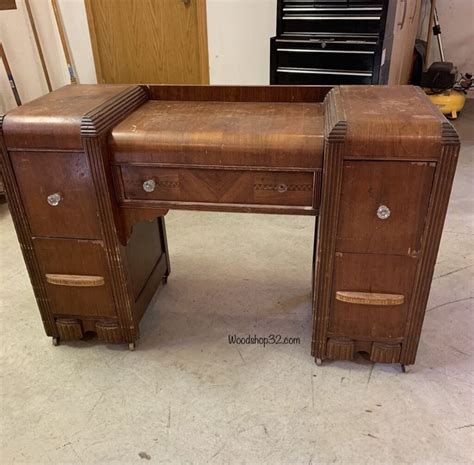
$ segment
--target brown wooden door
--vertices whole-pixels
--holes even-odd
[[[206,14],[205,0],[85,0],[86,8],[97,76],[99,83],[152,83],[209,84]]]

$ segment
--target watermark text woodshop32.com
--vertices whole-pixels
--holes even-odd
[[[251,335],[241,336],[234,334],[232,335],[228,335],[228,340],[231,345],[235,344],[240,345],[262,345],[264,348],[268,345],[293,345],[300,344],[300,337],[293,337],[283,336],[279,334],[271,334],[267,336],[263,336]]]

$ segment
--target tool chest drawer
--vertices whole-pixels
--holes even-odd
[[[372,71],[375,53],[374,46],[367,45],[363,47],[351,45],[343,42],[327,41],[322,41],[300,40],[296,42],[289,40],[274,38],[272,41],[272,46],[276,55],[277,63],[278,67],[303,68],[320,68],[340,70]]]
[[[20,189],[22,202],[25,208],[31,230],[32,236],[55,237],[77,237],[89,239],[97,239],[101,237],[100,224],[94,186],[87,157],[84,153],[60,152],[43,152],[11,151],[10,156],[16,179]]]
[[[143,166],[122,166],[117,167],[117,182],[120,195],[124,202],[137,200],[142,201],[158,201],[225,204],[303,206],[312,207],[314,198],[314,180],[315,174],[311,172],[270,172],[237,170],[182,168],[162,168]]]
[[[116,317],[115,313],[105,252],[101,241],[89,241],[74,239],[61,239],[35,238],[33,242],[36,255],[38,259],[45,283],[47,296],[50,301],[55,316],[96,317]]]
[[[278,25],[278,34],[293,33],[302,34],[316,30],[320,32],[378,32],[380,28],[380,24],[382,20],[384,11],[383,2],[359,2],[351,1],[343,2],[305,1],[281,0],[281,16]]]
[[[278,67],[272,75],[271,83],[279,85],[336,85],[343,84],[352,85],[368,85],[372,84],[373,75],[372,71],[361,71],[312,68]]]
[[[341,200],[336,240],[336,250],[341,252],[391,254],[417,256],[421,249],[421,240],[427,214],[436,165],[430,162],[380,161],[356,161],[348,160],[344,162]]]

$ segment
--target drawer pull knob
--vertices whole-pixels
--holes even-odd
[[[62,198],[60,194],[61,193],[53,193],[47,197],[47,201],[49,205],[55,207],[56,205],[57,207],[60,202]]]
[[[75,275],[59,274],[45,274],[46,281],[51,284],[60,286],[83,287],[96,287],[104,285],[105,283],[104,277],[100,276]]]
[[[404,302],[404,295],[396,294],[375,293],[365,292],[337,291],[336,294],[336,300],[349,303],[363,305],[372,305],[383,306],[402,305]]]
[[[287,191],[288,190],[288,186],[286,184],[282,183],[280,184],[278,184],[277,188],[278,192],[283,193]]]
[[[389,218],[391,214],[391,212],[389,208],[385,205],[380,205],[377,210],[377,217],[382,220],[385,220]]]
[[[152,179],[148,180],[147,180],[143,183],[143,187],[144,191],[150,193],[154,191],[156,187],[156,182]]]

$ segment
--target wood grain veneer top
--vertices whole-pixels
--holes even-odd
[[[388,158],[410,158],[414,157],[436,159],[441,155],[441,149],[442,123],[446,121],[442,114],[430,101],[421,89],[413,86],[340,86],[340,93],[347,122],[347,137],[346,152],[352,156],[382,156]]]
[[[109,140],[116,162],[181,163],[224,165],[236,165],[317,168],[322,166],[323,142],[323,106],[319,103],[228,102],[182,101],[163,101],[151,100],[139,108],[113,129]]]
[[[34,148],[82,149],[80,130],[81,119],[85,114],[101,105],[111,98],[131,87],[130,85],[68,85],[10,111],[5,117],[3,124],[3,129],[7,148],[23,149]]]

